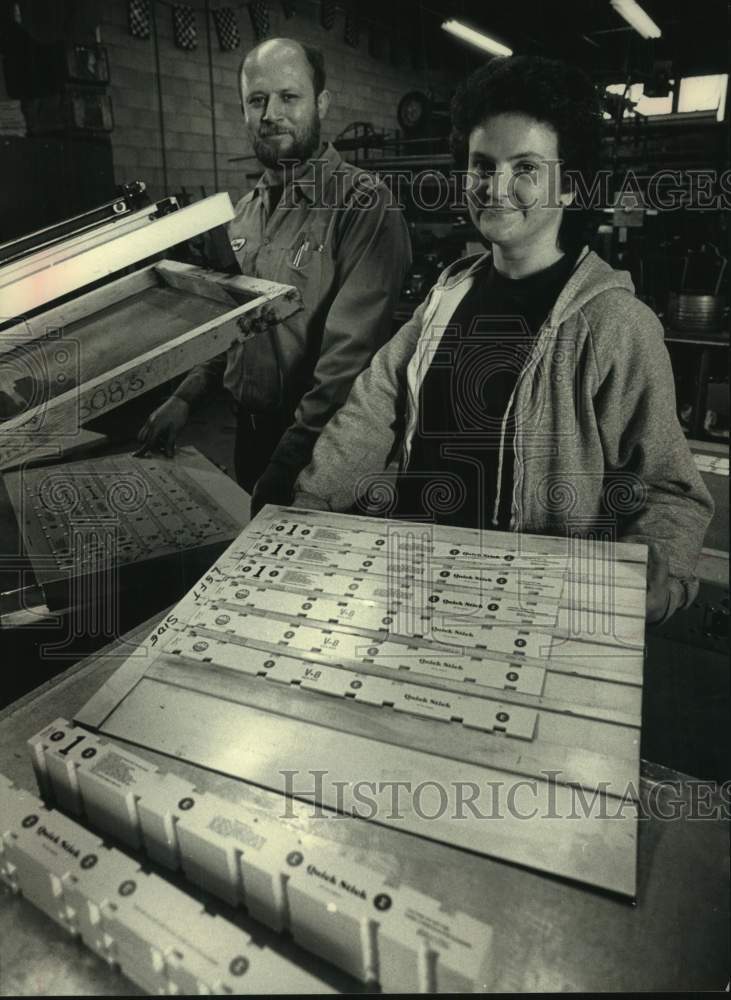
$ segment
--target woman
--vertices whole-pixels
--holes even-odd
[[[585,245],[590,214],[579,202],[579,190],[591,191],[599,148],[600,111],[591,81],[581,72],[556,61],[527,56],[494,60],[477,70],[458,90],[452,104],[454,152],[467,152],[469,215],[491,251],[457,261],[446,270],[412,318],[379,353],[356,382],[345,405],[325,429],[310,464],[297,481],[296,505],[343,510],[386,495],[383,513],[456,525],[558,535],[596,533],[614,540],[643,542],[649,546],[647,620],[659,621],[691,602],[697,591],[694,569],[713,508],[676,418],[673,379],[660,321],[634,294],[629,274],[612,269]]]

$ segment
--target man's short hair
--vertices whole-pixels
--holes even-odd
[[[479,68],[458,87],[452,100],[452,150],[459,165],[466,166],[470,133],[488,118],[503,113],[523,114],[553,127],[557,134],[562,174],[581,175],[584,191],[591,191],[599,164],[602,119],[598,97],[593,83],[583,70],[552,59],[534,56],[496,57]],[[565,251],[580,248],[595,233],[597,216],[587,205],[574,203],[565,210],[559,235],[559,247]]]
[[[312,72],[312,76],[315,99],[322,93],[326,85],[326,74],[324,58],[322,51],[312,46],[297,42],[303,50],[308,64]],[[240,96],[243,97],[242,88],[242,76],[245,63],[247,59],[255,49],[253,49],[243,57],[239,66],[239,76],[238,74]]]

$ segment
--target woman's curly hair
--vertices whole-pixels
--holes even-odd
[[[458,167],[466,168],[469,137],[472,131],[489,117],[503,113],[519,113],[551,125],[557,134],[563,182],[570,184],[577,175],[582,179],[579,188],[573,183],[575,198],[573,204],[565,209],[558,237],[559,246],[564,252],[579,249],[592,237],[596,228],[596,214],[580,195],[582,190],[591,193],[599,163],[602,118],[599,101],[592,81],[582,70],[557,60],[533,56],[496,57],[479,68],[458,86],[451,103],[452,130],[451,145]]]

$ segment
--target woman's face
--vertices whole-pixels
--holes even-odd
[[[469,138],[468,183],[468,202],[471,219],[486,240],[505,250],[516,251],[528,250],[538,245],[555,247],[564,207],[570,200],[570,196],[562,194],[557,132],[549,125],[518,113],[504,113],[490,117],[472,131]]]

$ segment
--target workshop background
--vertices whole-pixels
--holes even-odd
[[[643,0],[643,6],[662,29],[661,38],[647,39],[623,21],[607,0],[550,0],[544,3],[487,5],[476,0],[371,0],[369,4],[323,0],[257,0],[238,4],[204,0],[186,5],[160,0],[4,0],[0,6],[0,171],[0,244],[117,198],[121,186],[142,181],[151,200],[174,195],[182,205],[223,190],[235,200],[251,187],[259,173],[242,125],[236,72],[243,54],[260,39],[286,34],[323,50],[333,102],[324,132],[349,159],[374,170],[430,170],[447,179],[454,167],[447,143],[449,100],[457,81],[489,56],[447,33],[442,26],[452,17],[520,52],[561,57],[582,65],[594,78],[605,104],[604,165],[613,179],[594,247],[612,265],[630,270],[639,295],[662,317],[676,377],[679,416],[717,506],[701,566],[702,589],[694,608],[654,632],[649,641],[645,734],[654,760],[702,777],[728,777],[728,325],[729,139],[727,97],[729,58],[728,6],[720,0]],[[414,263],[394,318],[394,329],[410,315],[444,265],[467,251],[473,238],[463,212],[430,210],[407,196],[405,208],[414,247]],[[223,396],[195,415],[185,440],[230,472],[234,420]],[[660,171],[666,172],[658,188],[670,208],[658,210],[647,190]],[[8,698],[44,679],[30,671],[8,692]],[[421,190],[423,203],[440,178],[433,175]],[[139,412],[128,415],[128,433],[136,433]]]

